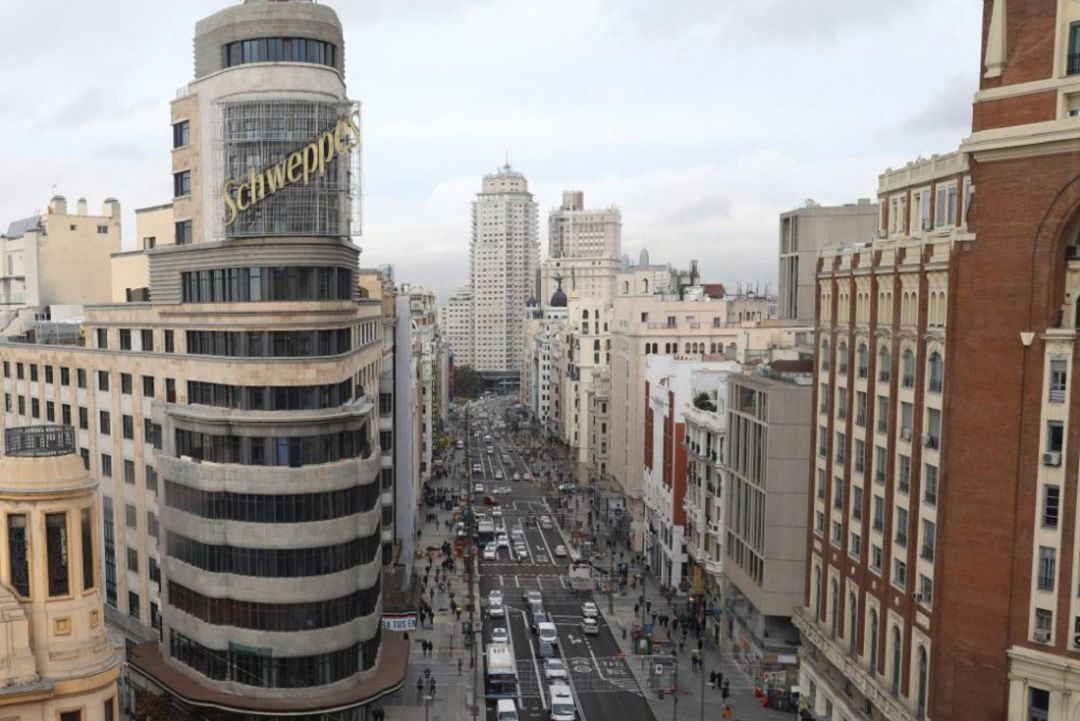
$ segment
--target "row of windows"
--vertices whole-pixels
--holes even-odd
[[[64,512],[53,512],[44,515],[49,597],[64,596],[71,594],[69,563],[71,549],[68,532],[68,514]],[[28,517],[24,514],[9,514],[6,518],[7,559],[9,570],[8,582],[21,597],[30,597],[30,578]],[[82,589],[87,590],[95,588],[93,526],[90,508],[83,508],[79,516],[80,528]]]
[[[210,649],[175,631],[170,631],[169,647],[171,656],[207,677],[216,680],[229,680],[244,685],[267,688],[303,688],[326,685],[342,680],[374,666],[378,656],[381,640],[381,628],[374,638],[340,650],[311,656],[274,657],[269,649],[233,646],[226,650]]]
[[[169,605],[212,625],[227,626],[266,631],[301,631],[334,627],[371,614],[377,609],[382,584],[378,580],[373,587],[327,601],[288,603],[264,603],[206,596],[175,582],[168,583]]]
[[[307,357],[336,355],[348,352],[351,348],[351,328],[346,328],[303,331],[186,331],[187,352],[191,354],[239,357]]]
[[[332,462],[358,457],[369,458],[371,451],[365,428],[310,436],[254,436],[218,435],[181,429],[175,430],[176,454],[210,462],[255,465],[298,467]]]
[[[130,328],[118,328],[117,333],[119,350],[129,351],[133,349],[134,330]],[[154,333],[152,329],[138,329],[139,349],[144,352],[154,352]],[[98,328],[95,330],[96,344],[97,349],[109,349],[109,328]],[[165,352],[170,353],[174,352],[173,331],[164,330]],[[67,385],[66,381],[62,376],[62,384]],[[66,369],[61,368],[63,376]]]
[[[262,523],[301,523],[323,521],[371,511],[378,501],[380,491],[377,483],[322,493],[306,493],[282,495],[267,495],[204,491],[192,488],[170,481],[165,481],[166,506],[209,519]]]
[[[169,556],[205,571],[266,578],[287,578],[321,576],[336,573],[370,563],[374,559],[380,544],[380,532],[378,528],[370,536],[351,540],[334,546],[284,549],[252,548],[206,544],[173,532],[167,532],[167,547]]]
[[[353,380],[349,379],[340,383],[312,386],[237,386],[190,380],[187,385],[188,403],[245,410],[310,410],[334,408],[353,400]]]
[[[352,300],[355,285],[352,271],[345,268],[325,267],[244,267],[194,271],[182,273],[182,287],[183,301],[192,303],[325,300]]]
[[[295,62],[310,63],[335,67],[336,46],[331,43],[312,39],[288,37],[271,37],[231,42],[222,46],[222,64],[223,68],[244,64],[264,62]]]

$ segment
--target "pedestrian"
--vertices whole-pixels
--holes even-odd
[[[424,682],[422,678],[417,678],[417,695],[420,696],[423,694]]]
[[[428,682],[429,695],[433,697],[436,695],[436,683],[434,678],[430,678]]]
[[[657,621],[658,614],[656,612],[652,612],[651,617],[653,625],[656,625]]]
[[[729,680],[724,680],[722,688],[722,698],[726,701],[729,697],[730,693],[729,688]]]
[[[639,604],[637,603],[635,603],[634,607],[634,611],[635,617],[639,612]]]
[[[715,688],[717,681],[717,671],[713,670],[709,672],[709,684],[710,688]]]
[[[645,603],[646,603],[646,607],[647,613],[651,612],[651,610],[652,602],[647,600]]]
[[[458,674],[459,676],[462,674],[463,662],[462,658],[460,656],[457,661]]]

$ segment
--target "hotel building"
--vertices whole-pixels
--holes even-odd
[[[148,301],[85,307],[85,346],[0,343],[6,427],[52,422],[74,426],[76,446],[102,493],[104,589],[108,616],[135,642],[129,652],[130,684],[167,694],[178,714],[208,719],[251,719],[265,716],[345,720],[364,718],[363,705],[401,684],[407,649],[398,634],[381,629],[383,539],[386,481],[381,481],[380,390],[386,386],[383,299],[361,291],[357,276],[358,110],[345,94],[342,27],[330,7],[301,0],[246,0],[197,22],[194,42],[195,78],[172,103],[172,242],[145,247]]]

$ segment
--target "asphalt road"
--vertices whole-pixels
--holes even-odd
[[[529,515],[555,518],[537,481],[511,481],[514,474],[546,472],[555,476],[560,468],[551,450],[543,448],[534,468],[511,439],[509,430],[496,427],[513,400],[503,397],[473,403],[470,410],[471,431],[466,449],[457,451],[455,479],[468,475],[468,486],[475,508],[491,511],[482,504],[484,495],[497,497],[507,530],[522,526],[525,532],[529,558],[520,562],[510,559],[508,549],[499,549],[497,559],[480,562],[480,589],[483,606],[492,590],[503,591],[506,618],[484,618],[483,635],[485,648],[495,627],[507,628],[518,669],[518,710],[521,721],[547,721],[549,704],[548,687],[523,598],[525,590],[540,590],[545,608],[555,622],[559,638],[557,653],[567,666],[579,721],[654,721],[654,717],[603,616],[607,600],[589,591],[574,591],[568,582],[569,558],[555,557],[555,546],[566,543],[556,528],[545,529],[525,523]],[[599,634],[585,636],[581,630],[583,601],[593,600],[601,609]],[[465,438],[463,413],[454,438]],[[489,701],[487,719],[495,721],[494,702]],[[488,453],[484,436],[490,434],[494,453]],[[512,492],[493,494],[494,489],[508,486]],[[478,462],[483,472],[474,476],[471,469]],[[484,492],[475,492],[476,483],[483,484]]]

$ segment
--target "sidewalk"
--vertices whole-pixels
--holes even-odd
[[[640,583],[636,589],[627,588],[625,595],[615,593],[613,599],[614,614],[608,613],[608,604],[602,594],[597,596],[597,602],[610,627],[621,652],[626,655],[628,663],[658,721],[699,718],[704,697],[704,719],[720,719],[725,703],[733,709],[735,719],[742,721],[775,721],[794,718],[792,714],[762,707],[761,703],[753,694],[753,682],[735,661],[732,654],[723,652],[707,634],[703,635],[703,670],[692,671],[691,650],[697,646],[697,637],[691,631],[684,651],[677,655],[677,709],[671,694],[665,693],[662,700],[653,692],[648,691],[649,657],[633,657],[632,628],[642,620],[641,612],[635,613],[634,607],[643,590]],[[685,596],[676,596],[670,606],[651,576],[645,576],[644,595],[653,612],[670,615],[679,615],[686,601]],[[715,670],[720,672],[729,683],[730,697],[724,702],[719,688],[709,688],[708,673]],[[589,506],[586,496],[581,495],[576,517],[587,530],[586,520]],[[607,554],[605,525],[601,523],[594,527],[599,540],[599,551]],[[619,554],[624,553],[627,562],[633,554],[617,547],[614,551],[616,563],[620,561]],[[665,639],[665,631],[657,625],[653,638]],[[597,560],[601,567],[607,564],[604,555]],[[681,630],[673,637],[677,641],[681,636]],[[568,519],[574,515],[572,504]]]
[[[450,611],[450,591],[459,604],[466,605],[470,592],[464,581],[464,560],[456,559],[455,571],[445,574],[451,585],[442,593],[434,583],[435,573],[444,558],[434,551],[428,587],[436,589],[433,597],[425,589],[424,598],[434,610],[434,620],[410,634],[411,647],[410,660],[404,687],[381,701],[388,721],[470,721],[474,718],[471,709],[473,686],[479,677],[477,669],[470,668],[472,650],[465,647],[461,632],[461,622],[468,620],[468,612],[462,611],[460,620]],[[424,523],[427,513],[435,513],[437,508],[425,506],[421,511],[420,536],[415,547],[423,552],[429,547],[439,548],[446,540],[453,544],[453,531],[446,528],[445,522],[453,512],[437,510],[438,522]],[[416,692],[417,679],[426,678],[425,670],[430,670],[430,676],[435,679],[436,691],[425,712],[426,689],[422,696]],[[415,561],[414,574],[423,579],[427,568],[427,560],[420,558]],[[430,655],[424,655],[421,641],[430,641],[435,645]],[[441,482],[444,487],[452,487],[455,483],[448,479]],[[479,718],[485,718],[482,705]],[[460,675],[458,669],[459,659],[461,663]]]

